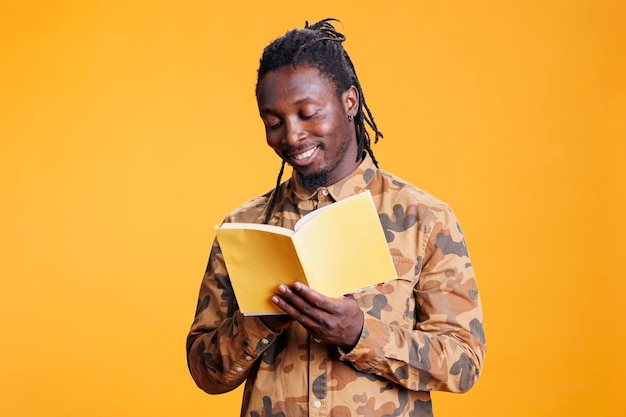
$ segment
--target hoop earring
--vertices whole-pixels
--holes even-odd
[[[348,115],[348,120],[351,122],[353,120],[353,116],[351,115],[352,114]]]

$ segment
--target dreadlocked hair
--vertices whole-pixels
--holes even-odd
[[[304,29],[294,29],[272,42],[264,49],[260,62],[257,75],[257,94],[259,82],[268,72],[275,71],[284,66],[291,65],[295,68],[299,66],[308,65],[317,69],[321,75],[333,82],[338,96],[353,86],[357,89],[359,97],[358,109],[354,119],[358,150],[356,158],[360,158],[364,150],[370,155],[374,163],[378,168],[378,163],[371,148],[371,140],[366,125],[374,132],[374,144],[384,135],[378,130],[372,114],[366,103],[363,91],[351,59],[343,46],[346,37],[335,29],[332,22],[341,22],[334,18],[327,18],[310,25],[306,20]],[[278,189],[284,169],[284,162],[277,180],[277,186],[273,192],[268,210],[266,214],[265,223],[269,221],[277,199]]]

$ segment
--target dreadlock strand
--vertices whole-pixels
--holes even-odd
[[[266,212],[265,221],[264,219],[264,224],[268,224],[269,220],[270,220],[276,204],[278,196],[278,191],[284,171],[285,166],[285,162],[283,159],[279,173],[277,177],[276,184],[271,196],[269,206]]]
[[[367,117],[364,118],[365,121],[370,127],[375,134],[375,139],[374,143],[378,142],[379,138],[384,138],[383,134],[379,131],[375,122],[372,114],[369,108],[366,104],[364,99],[363,104],[363,106],[366,111]]]

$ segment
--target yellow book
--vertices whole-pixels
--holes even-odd
[[[272,225],[248,223],[225,223],[215,229],[240,311],[246,315],[280,314],[279,310],[269,301],[279,284],[291,285],[298,280],[326,296],[337,297],[397,278],[393,262],[371,194],[369,190],[314,211],[302,217],[295,225],[294,230]]]

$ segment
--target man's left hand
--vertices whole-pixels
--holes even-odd
[[[352,297],[348,296],[344,298],[329,298],[297,281],[293,286],[279,285],[276,292],[271,301],[292,318],[301,324],[309,333],[313,337],[318,340],[345,348],[352,348],[357,342],[360,336],[364,321],[364,316],[357,303]]]

